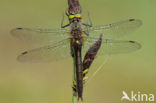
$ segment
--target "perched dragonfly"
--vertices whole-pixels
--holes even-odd
[[[24,52],[19,55],[17,59],[22,62],[43,62],[59,60],[65,58],[72,56],[73,57],[75,61],[76,73],[76,90],[78,93],[78,98],[82,99],[83,85],[83,78],[84,74],[83,65],[86,62],[81,60],[82,55],[85,55],[86,51],[98,40],[99,36],[101,41],[100,45],[101,45],[98,55],[111,54],[126,53],[138,50],[141,46],[140,44],[135,41],[131,41],[115,40],[116,38],[121,37],[127,34],[130,34],[136,30],[142,25],[142,21],[138,19],[130,19],[106,25],[96,26],[92,26],[90,22],[90,24],[86,24],[82,22],[81,11],[79,7],[81,6],[77,7],[76,11],[71,11],[74,9],[69,9],[67,14],[66,12],[67,17],[68,16],[69,20],[69,24],[63,26],[63,22],[61,28],[62,29],[47,29],[25,28],[16,28],[12,30],[11,29],[11,34],[16,37],[22,40],[34,43],[38,43],[45,44],[45,46]],[[70,29],[65,29],[65,27],[67,27],[70,26]],[[83,28],[83,26],[87,27],[88,28]],[[99,35],[102,33],[102,36]]]
[[[15,37],[22,40],[34,43],[40,43],[45,44],[45,46],[24,52],[19,55],[17,59],[21,62],[44,62],[60,60],[71,56],[71,48],[70,43],[74,42],[73,41],[73,35],[69,35],[67,34],[71,34],[72,30],[64,29],[42,29],[24,28],[16,28],[12,30],[11,29],[11,34]],[[82,37],[83,38],[79,39],[83,41],[79,42],[76,43],[82,43],[82,53],[85,53],[95,41],[97,41],[101,33],[102,33],[102,41],[100,50],[98,55],[111,54],[126,53],[134,51],[140,49],[141,45],[135,41],[117,40],[113,40],[119,37],[121,37],[125,35],[130,34],[139,28],[142,24],[141,20],[135,19],[130,19],[128,20],[120,21],[118,22],[106,25],[98,26],[94,26],[87,29],[81,30],[81,33],[83,33]],[[89,36],[85,35],[84,33],[85,31],[89,31]]]
[[[66,10],[66,14],[69,18],[69,24],[65,25],[65,26],[61,26],[62,28],[66,27],[70,25],[71,27],[71,34],[73,38],[71,40],[70,46],[71,50],[71,54],[73,58],[74,64],[74,72],[73,89],[73,98],[77,97],[77,93],[78,95],[78,101],[80,97],[82,101],[83,100],[82,95],[83,91],[84,77],[85,73],[83,68],[82,57],[82,47],[86,38],[86,37],[84,36],[89,34],[84,31],[83,30],[82,25],[87,26],[85,27],[89,27],[93,26],[91,24],[93,23],[87,24],[83,23],[81,19],[82,19],[81,14],[81,8],[79,2],[79,0],[68,0],[68,13]],[[62,20],[62,25],[63,25],[63,21]]]

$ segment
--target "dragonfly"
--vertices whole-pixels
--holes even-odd
[[[90,20],[90,24],[83,23],[81,19],[82,19],[81,14],[81,7],[79,3],[79,0],[68,0],[68,11],[66,11],[66,14],[69,18],[69,24],[63,26],[63,20],[62,23],[61,27],[64,28],[70,25],[72,25],[71,28],[72,33],[71,31],[71,33],[74,39],[71,39],[71,43],[70,44],[71,48],[71,52],[73,59],[74,63],[74,67],[73,72],[74,70],[73,81],[73,101],[72,99],[73,103],[75,101],[74,99],[78,97],[78,101],[79,99],[80,97],[82,101],[83,99],[83,95],[82,97],[83,89],[85,74],[88,72],[84,72],[88,70],[87,67],[85,71],[82,60],[82,47],[86,38],[84,35],[88,35],[89,34],[84,31],[83,30],[82,25],[86,26],[87,27],[91,27],[92,25],[91,21]]]
[[[88,65],[85,70],[83,70],[83,65],[87,59],[82,60],[83,55],[87,54],[86,55],[91,53],[92,52],[87,52],[92,45],[100,38],[101,39],[100,48],[98,54],[99,55],[105,55],[105,54],[109,55],[113,54],[126,53],[130,52],[135,51],[141,48],[141,46],[138,42],[134,41],[118,40],[114,40],[125,35],[130,34],[137,30],[142,24],[142,21],[138,19],[130,19],[117,22],[105,25],[96,26],[92,26],[92,25],[91,21],[90,24],[86,24],[82,22],[81,10],[80,6],[77,6],[77,9],[72,9],[70,8],[66,14],[67,15],[69,20],[69,24],[65,25],[63,25],[63,21],[61,24],[61,28],[59,29],[53,29],[31,28],[24,28],[20,27],[12,29],[11,32],[12,35],[17,38],[28,42],[35,43],[44,44],[44,46],[23,52],[17,58],[18,61],[23,62],[45,62],[61,60],[64,58],[70,57],[74,58],[75,63],[74,64],[74,65],[76,69],[76,87],[75,89],[78,94],[78,99],[80,97],[82,101],[83,85],[83,76],[85,75],[84,71],[86,71],[89,67]],[[69,26],[70,27],[69,29],[65,28]],[[88,28],[82,28],[84,27],[82,26],[86,27]]]
[[[71,47],[70,43],[73,36],[68,34],[72,33],[70,29],[48,29],[28,28],[16,28],[11,30],[11,34],[15,37],[21,40],[34,43],[45,44],[45,46],[26,51],[20,54],[17,58],[18,61],[23,62],[33,63],[34,62],[43,62],[56,61],[67,58],[67,57],[71,57]],[[101,33],[102,33],[102,41],[100,49],[98,55],[107,55],[123,53],[128,53],[134,51],[135,51],[141,48],[141,46],[138,42],[134,41],[124,40],[114,40],[125,35],[130,34],[137,30],[142,24],[142,21],[138,19],[129,19],[127,20],[121,21],[110,24],[98,26],[94,26],[87,29],[82,30],[81,32],[89,31],[89,35],[83,35],[84,39],[82,46],[82,53],[84,53],[85,54],[87,50],[91,47],[91,45],[97,41]]]

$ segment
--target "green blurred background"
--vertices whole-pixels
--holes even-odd
[[[17,27],[30,27],[53,28],[60,28],[60,24],[62,16],[62,14],[67,7],[67,0],[0,0],[0,103],[55,103],[53,102],[62,103],[71,103],[72,89],[72,59],[68,59],[56,62],[48,63],[28,64],[16,62],[16,57],[22,52],[31,48],[25,44],[14,38],[10,34],[10,29]],[[131,35],[128,35],[122,38],[126,40],[134,40],[139,42],[142,44],[142,48],[135,52],[127,54],[114,55],[109,58],[107,62],[103,67],[101,71],[86,85],[84,91],[84,103],[121,103],[122,90],[124,90],[128,93],[133,90],[135,92],[147,93],[148,94],[152,93],[156,95],[156,37],[156,0],[80,0],[82,5],[83,11],[89,11],[94,25],[108,24],[114,22],[131,18],[137,18],[143,21],[143,26]],[[96,66],[95,62],[91,69],[91,73]]]

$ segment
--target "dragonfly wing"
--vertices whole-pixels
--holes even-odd
[[[142,21],[138,19],[131,19],[127,20],[121,21],[118,22],[106,25],[97,26],[89,28],[84,31],[88,32],[87,31],[89,32],[89,36],[91,37],[98,38],[100,34],[103,34],[103,39],[112,39],[117,38],[123,36],[127,34],[129,34],[133,32],[139,28],[142,24]]]
[[[103,40],[103,42],[100,49],[101,49],[99,52],[99,54],[114,54],[127,53],[135,51],[141,48],[141,44],[137,43],[139,42],[134,41],[130,41],[116,40]]]
[[[64,29],[40,29],[24,28],[16,28],[11,30],[11,34],[15,37],[21,40],[23,40],[27,42],[36,43],[42,43],[40,44],[44,43],[55,42],[59,40],[61,40],[68,37],[70,35],[65,34],[68,33],[68,30]]]
[[[26,52],[21,53],[21,55],[19,55],[17,59],[18,59],[18,61],[22,62],[26,62],[30,63],[35,62],[45,62],[54,61],[69,57],[70,55],[70,47],[68,41],[67,43],[67,39],[60,42],[56,43],[55,44],[46,46],[39,48],[34,49],[29,51],[24,51]]]
[[[110,54],[114,54],[127,53],[135,51],[141,48],[141,44],[139,44],[139,43],[135,41],[131,41],[117,40],[107,39],[103,39],[102,42],[101,46],[99,50],[98,55]],[[86,41],[86,45],[84,45],[84,48],[89,48],[89,46],[90,46],[97,40],[99,39],[94,39]]]

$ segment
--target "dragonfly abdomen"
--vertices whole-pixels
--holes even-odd
[[[81,50],[82,46],[80,45],[78,45],[74,47],[75,60],[76,66],[76,83],[77,83],[76,87],[78,94],[78,100],[80,97],[82,101],[83,97],[82,99],[83,87],[83,68],[81,56]]]

